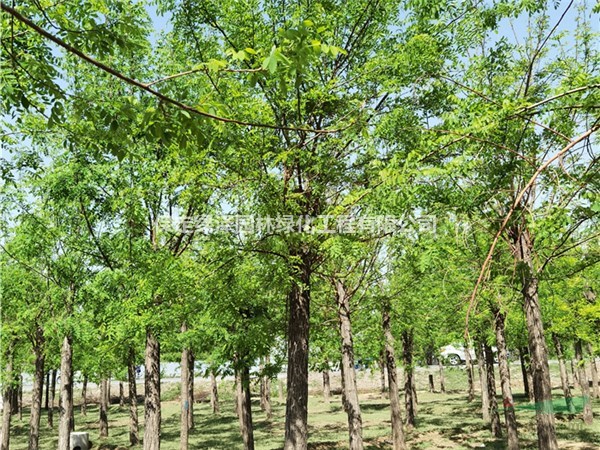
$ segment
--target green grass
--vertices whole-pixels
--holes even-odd
[[[464,384],[461,371],[457,369],[446,371],[446,385],[450,392],[445,394],[418,391],[417,428],[406,432],[410,449],[437,449],[441,448],[470,449],[474,448],[505,449],[504,441],[493,439],[486,425],[481,419],[479,402],[467,403],[465,392],[458,392],[458,387]],[[221,415],[212,415],[208,402],[196,403],[195,408],[195,428],[190,435],[190,449],[242,449],[237,419],[235,415],[231,382],[223,382],[221,386]],[[310,449],[329,450],[347,448],[347,420],[341,406],[340,395],[333,396],[329,406],[324,403],[318,392],[318,378],[311,379],[311,394],[309,404]],[[389,402],[376,391],[377,377],[362,373],[359,383],[366,449],[389,449],[390,430]],[[87,417],[81,417],[77,407],[76,422],[78,431],[89,431],[94,449],[121,450],[128,448],[128,410],[112,404],[109,411],[109,438],[100,442],[98,438],[98,405],[89,405]],[[600,418],[587,428],[579,416],[573,418],[558,412],[556,424],[561,449],[591,450],[600,448]],[[283,441],[285,410],[284,405],[278,402],[274,385],[273,400],[273,419],[269,422],[260,410],[257,399],[252,400],[256,448],[263,450],[280,449]],[[176,385],[162,387],[174,399],[162,402],[162,450],[175,450],[179,448],[179,404],[174,394]],[[515,395],[522,449],[533,449],[537,448],[534,411],[522,395]],[[11,450],[27,449],[28,413],[26,409],[22,421],[13,420]],[[42,420],[41,449],[56,450],[56,429],[48,429],[44,414]],[[207,396],[208,385],[197,384],[196,395],[204,400]],[[139,407],[140,425],[143,425],[143,408]],[[593,410],[600,411],[600,402],[595,401]],[[557,407],[563,401],[555,391]],[[334,379],[333,388],[339,387],[339,380]]]

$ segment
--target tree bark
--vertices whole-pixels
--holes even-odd
[[[392,431],[392,450],[407,450],[404,434],[400,406],[395,357],[394,344],[394,338],[391,329],[390,306],[388,301],[384,301],[382,312],[382,320],[385,343],[385,353],[386,365],[388,376],[388,382],[390,403]]]
[[[49,406],[49,394],[50,376],[51,370],[47,370],[46,372],[45,379],[46,377],[45,384],[45,402],[44,407],[46,411],[48,410]]]
[[[520,447],[518,433],[518,428],[514,406],[514,402],[510,382],[510,371],[505,334],[505,321],[506,315],[498,310],[495,310],[495,327],[498,352],[498,363],[501,385],[504,413],[508,439],[507,438],[508,450],[519,450]]]
[[[303,252],[300,256],[302,260],[295,268],[294,275],[299,277],[299,281],[293,284],[289,297],[288,334],[287,400],[286,405],[285,438],[284,450],[307,450],[308,441],[308,366],[309,344],[310,296],[311,269],[310,256]]]
[[[468,398],[467,400],[470,404],[474,399],[474,388],[473,369],[473,365],[469,347],[467,342],[465,345],[465,351],[466,367],[468,386]]]
[[[583,420],[586,425],[591,425],[593,422],[593,415],[590,394],[588,377],[585,371],[585,362],[583,358],[582,344],[580,339],[575,342],[575,355],[577,360],[578,378],[583,398],[584,405],[583,414]]]
[[[190,430],[194,429],[195,424],[194,417],[194,385],[195,369],[194,371],[195,363],[195,357],[192,349],[188,349],[188,363],[189,381],[188,386],[189,390],[188,395],[189,402],[188,415],[188,425]]]
[[[528,397],[530,401],[533,401],[533,391],[531,390],[530,377],[530,372],[528,367],[529,365],[528,356],[528,352],[526,347],[522,347],[519,351],[521,369],[524,388],[524,395]]]
[[[43,390],[45,355],[43,346],[44,342],[43,330],[39,327],[36,332],[34,351],[35,357],[35,369],[33,381],[30,421],[29,440],[29,450],[38,450],[39,446],[39,438],[41,411]]]
[[[108,406],[109,400],[108,385],[108,381],[107,377],[103,377],[100,382],[100,387],[99,424],[99,434],[100,438],[104,438],[108,437]]]
[[[413,379],[414,375],[413,358],[413,331],[404,330],[402,334],[403,348],[403,361],[405,377],[405,383],[404,387],[405,397],[406,423],[408,427],[415,427],[415,412],[413,394]]]
[[[428,374],[429,392],[433,393],[435,391],[434,382],[434,377],[432,373]]]
[[[236,386],[239,417],[240,430],[243,440],[244,450],[254,450],[254,444],[253,427],[251,406],[249,369],[246,364],[245,366],[236,368]]]
[[[323,383],[323,395],[324,403],[328,405],[330,404],[331,389],[330,386],[330,374],[328,369],[324,369],[322,373]]]
[[[124,385],[122,381],[119,381],[119,407],[121,408],[125,406],[125,402]]]
[[[488,380],[484,354],[482,344],[478,343],[476,345],[476,350],[478,369],[480,381],[481,391],[482,417],[485,422],[491,422],[490,409],[490,402],[489,395]]]
[[[561,385],[567,408],[568,412],[571,414],[575,414],[575,409],[573,401],[572,395],[567,377],[567,372],[562,345],[559,338],[556,334],[552,333],[552,338],[557,356],[559,364],[559,368],[561,381]]]
[[[151,329],[147,327],[146,334],[145,363],[145,428],[143,442],[143,446],[144,450],[160,450],[161,422],[160,387],[160,345],[158,340]]]
[[[445,393],[446,391],[445,384],[444,365],[442,360],[440,359],[438,363],[439,372],[439,376],[440,392]]]
[[[338,321],[341,343],[341,366],[343,405],[347,415],[348,421],[349,443],[349,449],[354,450],[362,450],[364,447],[362,435],[362,419],[356,382],[356,373],[354,363],[354,351],[350,312],[350,297],[342,281],[336,279],[335,284],[338,312]]]
[[[592,380],[593,394],[594,398],[600,398],[600,392],[598,374],[598,369],[596,363],[595,357],[592,346],[589,342],[587,345],[588,352],[590,356],[590,367]]]
[[[386,370],[385,349],[381,349],[380,353],[379,354],[378,364],[380,371],[380,391],[383,395],[387,392],[386,383],[386,378],[385,374]]]
[[[56,389],[57,371],[58,370],[54,369],[52,371],[51,383],[50,394],[50,402],[48,410],[47,423],[48,421],[48,427],[53,428],[53,423],[54,409]]]
[[[210,370],[211,392],[211,406],[213,414],[219,414],[220,411],[218,393],[218,385],[215,374],[214,370]]]
[[[180,450],[188,450],[189,430],[189,414],[188,414],[190,405],[189,390],[189,384],[190,382],[188,365],[189,361],[187,344],[186,346],[185,344],[181,354],[181,366],[180,370],[181,374],[180,399],[181,406],[180,423]],[[181,328],[182,333],[184,333],[188,330],[184,322]]]
[[[87,392],[88,378],[87,374],[84,376],[82,388],[82,394],[81,415],[86,417],[87,413]]]
[[[539,281],[534,267],[533,252],[533,238],[527,228],[523,226],[511,231],[511,236],[513,240],[513,246],[517,260],[520,264],[519,268],[528,336],[534,396],[536,407],[536,412],[538,447],[547,450],[558,450],[552,401],[551,382],[548,361],[548,354],[544,334],[544,330],[538,293],[538,287]]]
[[[497,399],[496,398],[496,386],[495,382],[494,359],[492,349],[486,344],[484,344],[484,350],[486,366],[487,383],[489,394],[490,417],[491,421],[491,430],[493,435],[498,438],[502,436],[502,432],[499,415]]]
[[[21,374],[19,375],[18,396],[18,403],[19,421],[23,421],[23,375]],[[42,384],[40,387],[40,401],[39,399],[40,406],[40,410],[41,408],[41,397],[42,393],[41,391],[43,388],[43,365],[42,368],[42,372],[41,376],[42,376],[41,382]],[[41,412],[41,410],[38,414],[38,416]],[[39,423],[38,421],[38,425],[39,427]]]
[[[136,373],[135,366],[135,353],[132,347],[130,349],[128,359],[128,385],[129,393],[128,391],[129,408],[130,412],[129,417],[129,439],[131,446],[139,445],[139,427],[138,422],[137,399]]]
[[[271,397],[271,380],[268,375],[262,374],[260,378],[260,403],[261,409],[266,415],[267,420],[271,420],[272,416]],[[268,355],[266,355],[261,366],[261,372],[265,370],[265,367],[269,364],[270,360]]]
[[[10,427],[12,415],[12,405],[13,397],[12,393],[13,387],[10,382],[13,378],[13,360],[12,351],[8,350],[7,354],[5,370],[5,379],[10,381],[3,386],[3,403],[2,426],[0,433],[0,450],[9,450],[10,440]]]
[[[74,425],[72,422],[73,402],[72,391],[73,378],[72,369],[72,336],[68,335],[63,338],[61,353],[60,386],[59,428],[58,450],[70,450],[70,433]]]

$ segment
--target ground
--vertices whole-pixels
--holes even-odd
[[[435,372],[437,389],[438,373],[432,369],[419,369],[417,373],[418,413],[416,429],[407,431],[407,440],[410,449],[471,449],[476,448],[505,449],[504,440],[494,440],[481,418],[479,399],[469,404],[463,388],[466,384],[464,370],[459,368],[447,368],[445,372],[447,393],[426,391],[427,373]],[[220,384],[221,415],[212,415],[207,399],[209,386],[207,380],[196,380],[195,429],[190,432],[190,449],[208,449],[231,450],[242,448],[237,419],[234,412],[232,381],[226,380]],[[313,450],[347,449],[347,421],[341,405],[339,374],[332,375],[332,389],[338,394],[333,396],[329,406],[325,404],[320,393],[320,374],[312,374],[309,410],[309,448]],[[390,417],[388,400],[378,392],[379,375],[365,370],[358,375],[366,448],[372,450],[390,448]],[[109,438],[103,441],[98,440],[98,408],[96,404],[89,405],[87,417],[80,416],[78,407],[75,419],[77,431],[89,431],[94,450],[128,450],[128,407],[120,408],[114,394],[117,390],[113,383],[113,401],[109,413]],[[559,389],[554,389],[557,414],[557,428],[560,449],[583,450],[600,450],[600,417],[590,426],[584,426],[580,416],[569,418],[561,412],[563,404]],[[282,447],[285,409],[277,394],[277,382],[273,384],[273,419],[269,422],[260,410],[258,398],[253,398],[256,450],[274,450]],[[177,400],[178,384],[166,382],[163,386],[163,405],[162,450],[179,450],[179,404]],[[517,378],[514,383],[515,397],[522,449],[536,449],[534,410],[522,393],[521,387]],[[23,421],[13,420],[11,450],[23,450],[27,449],[28,409],[24,410]],[[56,450],[56,429],[49,429],[43,414],[42,423],[41,449]],[[600,411],[600,401],[595,400],[594,411]],[[518,366],[513,366],[513,373],[519,375]],[[143,424],[143,410],[140,406],[139,415]],[[98,394],[93,392],[91,398]]]

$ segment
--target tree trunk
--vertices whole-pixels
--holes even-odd
[[[531,390],[530,377],[530,372],[528,368],[529,364],[528,357],[528,352],[526,347],[522,347],[519,351],[521,369],[524,388],[524,395],[528,397],[530,401],[533,401],[533,391]]]
[[[381,349],[380,353],[379,354],[378,364],[380,371],[380,391],[383,395],[387,392],[386,383],[386,378],[385,374],[386,372],[386,368],[385,349]]]
[[[69,335],[63,338],[61,353],[60,386],[59,426],[58,450],[70,450],[70,433],[73,427],[72,420],[73,403],[72,392],[72,337]]]
[[[434,382],[434,378],[433,374],[428,374],[429,390],[429,392],[433,393],[435,391]]]
[[[214,414],[219,414],[220,411],[218,393],[218,385],[215,374],[214,370],[210,370],[211,392],[211,407]]]
[[[391,329],[390,307],[389,303],[385,300],[382,310],[382,320],[385,343],[385,355],[387,371],[391,414],[392,434],[392,450],[406,450],[407,448],[405,441],[404,432],[402,428],[402,421],[397,380],[394,344],[394,338]]]
[[[476,349],[477,361],[479,374],[481,390],[482,417],[485,422],[491,422],[490,411],[490,404],[488,382],[487,371],[485,362],[485,358],[482,345],[480,343],[476,343]]]
[[[528,334],[529,349],[533,382],[533,387],[536,411],[538,447],[547,450],[558,450],[554,420],[550,374],[548,362],[548,354],[544,334],[543,322],[538,293],[538,286],[539,282],[533,260],[533,239],[527,227],[520,227],[512,231],[513,244],[517,261],[521,263],[519,273],[521,277],[521,283]]]
[[[519,443],[518,430],[513,398],[510,382],[510,372],[505,334],[505,321],[506,315],[498,310],[495,310],[495,327],[498,352],[498,363],[501,385],[504,413],[508,439],[508,450],[518,450],[520,447]]]
[[[589,342],[587,345],[588,352],[590,356],[590,365],[592,381],[593,393],[594,398],[600,398],[600,392],[598,376],[598,370],[596,364],[595,356],[593,350],[592,346]]]
[[[160,387],[160,345],[158,340],[151,329],[147,327],[146,334],[145,365],[145,428],[143,442],[143,446],[144,450],[160,450],[161,422]]]
[[[56,389],[57,371],[55,368],[52,372],[51,382],[50,395],[50,402],[49,406],[47,419],[48,427],[53,428],[53,418],[55,399]]]
[[[190,381],[188,365],[189,361],[188,353],[189,351],[185,344],[181,354],[181,366],[180,370],[181,374],[180,399],[181,404],[180,427],[180,450],[188,450],[189,430],[189,414],[188,414],[190,405],[189,390],[189,385]],[[181,328],[182,333],[184,333],[188,330],[184,322]]]
[[[43,346],[44,340],[43,329],[37,328],[34,351],[35,355],[35,371],[33,380],[29,436],[29,450],[38,450],[39,446],[39,439],[40,423],[43,389],[45,356]]]
[[[310,292],[311,265],[308,254],[301,254],[302,262],[297,266],[295,275],[299,275],[299,281],[293,284],[289,297],[288,332],[288,352],[287,391],[284,450],[306,450],[308,435],[308,366],[309,344]]]
[[[583,420],[586,425],[591,425],[593,422],[593,415],[590,394],[588,377],[585,371],[585,362],[583,358],[582,344],[580,339],[575,342],[575,355],[577,360],[578,376],[580,386],[582,393],[584,405],[583,414]]]
[[[341,366],[343,405],[348,417],[349,445],[349,450],[361,450],[364,448],[362,435],[362,419],[356,382],[356,373],[354,363],[354,351],[350,312],[350,297],[342,281],[337,279],[335,283],[337,304],[338,308],[338,320],[341,342]]]
[[[13,359],[12,352],[10,349],[7,353],[7,360],[5,370],[5,379],[10,381],[3,386],[3,403],[2,426],[0,433],[0,450],[9,450],[10,438],[10,428],[12,413],[12,405],[13,397],[12,393],[13,387],[10,382],[13,377]]]
[[[86,417],[87,413],[87,390],[88,378],[87,374],[84,376],[82,388],[82,394],[81,415]]]
[[[190,430],[194,429],[195,424],[194,419],[194,385],[195,369],[194,371],[195,363],[195,357],[193,351],[190,349],[188,349],[188,363],[189,381],[188,385],[189,389],[188,396],[189,401],[188,416],[188,425]]]
[[[330,385],[330,375],[329,370],[325,369],[322,373],[323,383],[323,399],[325,404],[329,405],[330,403],[331,390]]]
[[[46,372],[45,379],[46,377],[45,384],[45,402],[44,407],[46,411],[48,410],[49,406],[49,396],[50,380],[51,370],[47,370]]]
[[[573,384],[575,388],[575,384],[579,384],[579,379],[577,371],[575,368],[575,363],[574,359],[571,359],[570,362],[571,371],[573,378],[574,381]]]
[[[475,396],[474,391],[473,367],[473,364],[468,343],[465,343],[465,357],[466,367],[468,386],[468,398],[467,400],[469,403],[473,401]]]
[[[487,344],[484,344],[484,350],[486,366],[487,383],[489,394],[490,413],[492,434],[496,437],[500,438],[502,435],[502,431],[500,421],[497,401],[496,396],[495,371],[494,370],[494,358],[492,350]]]
[[[125,401],[124,386],[122,381],[119,381],[119,407],[121,408],[125,406]]]
[[[267,420],[271,420],[272,416],[271,397],[271,380],[268,375],[262,374],[260,378],[260,403],[261,409],[266,415]],[[261,365],[261,371],[262,373],[270,362],[270,358],[268,354],[267,356],[265,356],[262,364]]]
[[[552,333],[552,338],[557,356],[559,364],[560,375],[561,381],[561,385],[567,408],[568,412],[571,414],[575,414],[575,409],[573,401],[572,395],[567,377],[567,372],[562,345],[559,338],[556,334]]]
[[[128,360],[128,388],[129,390],[128,395],[130,411],[129,418],[129,439],[131,446],[139,445],[139,427],[138,422],[137,399],[136,373],[135,366],[135,354],[133,348],[130,348]]]
[[[109,401],[108,384],[108,379],[105,377],[103,377],[100,382],[100,396],[99,415],[100,413],[99,422],[99,434],[100,438],[104,438],[108,437],[108,405]]]
[[[407,427],[415,427],[415,414],[413,394],[413,379],[414,375],[413,358],[413,334],[412,330],[408,331],[406,330],[402,332],[403,350],[403,361],[405,377],[405,383],[404,387],[405,397],[406,423]]]
[[[438,363],[439,371],[439,376],[440,392],[445,393],[446,391],[445,384],[444,365],[442,360],[440,359]]]
[[[251,405],[249,368],[245,365],[241,367],[236,368],[236,385],[239,419],[240,429],[244,446],[244,450],[254,450],[254,444],[253,427]]]
[[[11,410],[11,416],[17,416],[19,409],[19,377],[18,373],[13,373],[13,377],[14,377],[11,381],[12,385],[11,394],[12,396],[10,404]],[[16,372],[16,368],[15,371]]]
[[[19,377],[18,394],[18,405],[19,421],[23,421],[23,376],[21,373]],[[40,397],[39,401],[40,407],[39,409],[41,410],[41,398],[43,386],[43,365],[42,367],[40,391]],[[41,411],[38,411],[38,418],[41,413]],[[39,420],[38,422],[38,428],[39,426]]]

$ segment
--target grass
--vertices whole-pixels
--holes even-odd
[[[477,400],[469,404],[464,392],[460,392],[458,388],[465,385],[461,369],[448,369],[445,375],[448,393],[429,393],[424,390],[418,391],[417,427],[406,432],[410,449],[438,449],[442,448],[465,449],[479,448],[505,449],[505,441],[492,438],[487,426],[481,419],[480,406]],[[190,449],[242,449],[237,419],[234,410],[232,382],[224,381],[220,385],[221,415],[213,415],[207,402],[208,383],[196,383],[196,397],[203,401],[195,405],[195,428],[190,435]],[[309,399],[309,448],[316,450],[334,450],[347,448],[347,420],[341,406],[341,397],[334,394],[329,405],[325,404],[319,394],[319,375],[310,376],[311,395]],[[390,447],[390,425],[389,402],[377,392],[378,376],[367,372],[358,377],[366,450],[385,449]],[[123,450],[128,448],[128,409],[112,404],[109,411],[109,438],[99,441],[98,436],[98,405],[91,404],[85,417],[76,412],[77,431],[89,431],[94,450]],[[585,426],[579,416],[571,417],[558,412],[556,422],[560,449],[600,450],[600,425],[597,419],[593,425]],[[275,385],[273,397],[273,418],[269,421],[260,410],[257,397],[252,399],[256,449],[273,450],[282,448],[285,413],[284,405],[278,401]],[[179,448],[179,404],[175,395],[176,385],[163,386],[163,392],[169,392],[169,400],[162,402],[162,450],[175,450]],[[522,449],[536,449],[535,411],[522,395],[515,395]],[[10,449],[17,450],[27,449],[28,413],[26,409],[22,421],[13,420]],[[40,449],[55,450],[57,445],[56,429],[49,429],[43,417]],[[427,376],[418,372],[418,387],[422,389],[427,381]],[[141,434],[143,436],[143,408],[139,407]],[[555,390],[556,406],[562,406],[563,400]],[[333,388],[339,388],[339,377],[333,376]],[[600,401],[593,404],[595,412],[600,409]]]

